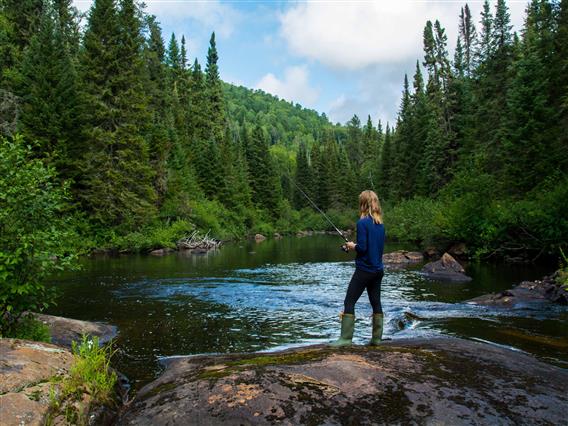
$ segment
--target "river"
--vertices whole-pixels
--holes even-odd
[[[81,271],[62,273],[49,282],[59,290],[58,304],[49,309],[50,314],[91,321],[103,321],[119,326],[114,365],[128,377],[135,389],[155,378],[160,372],[159,357],[204,353],[247,352],[326,342],[338,336],[339,328],[338,314],[341,310],[347,283],[354,270],[353,255],[339,251],[339,241],[336,237],[318,235],[305,238],[287,237],[280,240],[252,241],[227,244],[217,251],[201,255],[174,253],[163,257],[126,255],[115,257],[98,257],[81,259]],[[465,268],[474,281],[464,284],[430,281],[421,276],[417,268],[403,271],[387,271],[383,280],[382,297],[385,314],[385,338],[420,337],[444,334],[479,340],[530,353],[545,361],[568,369],[568,309],[557,305],[545,310],[524,309],[507,310],[474,306],[463,302],[476,296],[509,288],[523,280],[537,279],[551,272],[551,266],[478,264],[472,263]],[[356,306],[355,343],[363,343],[370,338],[370,307],[365,293]],[[410,247],[387,243],[386,252]]]

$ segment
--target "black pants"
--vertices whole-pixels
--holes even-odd
[[[382,313],[381,299],[380,298],[381,284],[384,273],[385,272],[381,271],[374,273],[368,272],[358,269],[356,269],[350,281],[344,303],[344,313],[349,314],[354,314],[355,305],[365,289],[367,289],[368,296],[373,309],[373,313],[376,314]]]

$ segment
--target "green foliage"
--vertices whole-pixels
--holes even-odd
[[[75,257],[68,251],[72,234],[70,230],[69,219],[61,216],[67,199],[67,187],[56,184],[54,168],[45,166],[40,160],[31,158],[31,149],[19,135],[12,141],[4,139],[0,140],[0,322],[0,332],[5,335],[11,331],[24,311],[42,311],[52,302],[52,294],[43,286],[43,281],[49,273],[72,266]]]
[[[145,252],[160,248],[176,248],[177,241],[191,233],[196,228],[193,224],[186,220],[177,220],[170,224],[160,222],[144,228],[139,231],[129,233],[123,236],[115,236],[110,242],[111,247],[120,251]]]
[[[17,322],[13,328],[9,330],[7,334],[4,335],[0,334],[0,337],[21,339],[44,342],[51,342],[51,336],[49,327],[42,322],[36,319],[30,314],[21,317]]]
[[[558,277],[557,279],[561,285],[567,289],[568,289],[568,258],[565,254],[561,247],[559,249],[561,256],[561,266],[558,272]]]
[[[438,238],[443,237],[445,233],[444,224],[444,205],[439,201],[421,197],[416,197],[401,202],[392,208],[385,208],[385,225],[387,229],[389,239],[400,241],[426,242],[434,238]]]
[[[87,424],[88,413],[80,412],[74,403],[81,400],[84,394],[91,396],[93,405],[112,405],[116,403],[116,395],[115,388],[117,381],[117,374],[110,366],[111,357],[114,353],[111,343],[100,347],[98,337],[91,337],[84,335],[80,343],[73,341],[72,346],[74,361],[68,376],[50,388],[50,411],[49,416],[50,420],[62,413],[69,424]]]

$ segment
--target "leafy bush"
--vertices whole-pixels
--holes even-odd
[[[401,202],[396,207],[386,210],[384,219],[388,238],[400,241],[422,242],[447,235],[446,224],[443,217],[444,206],[440,201],[419,197]]]
[[[23,315],[9,331],[6,335],[0,335],[0,337],[22,339],[45,342],[51,342],[51,336],[49,327],[42,322],[36,319],[31,315]]]
[[[53,294],[44,287],[43,281],[47,275],[56,270],[61,270],[73,265],[75,258],[70,252],[70,243],[72,235],[69,219],[62,214],[67,198],[67,188],[59,186],[56,181],[54,169],[45,165],[38,159],[31,158],[31,147],[26,146],[22,138],[18,136],[14,140],[0,139],[0,331],[2,335],[14,334],[14,329],[19,319],[25,311],[40,311],[48,306],[53,300]]]

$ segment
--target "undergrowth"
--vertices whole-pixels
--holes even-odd
[[[5,335],[0,335],[0,337],[21,339],[44,342],[51,342],[50,330],[48,326],[31,315],[26,315],[21,318]]]
[[[74,362],[67,376],[56,381],[50,389],[50,413],[47,424],[50,424],[57,416],[63,416],[68,424],[86,424],[88,412],[82,411],[86,408],[97,406],[111,406],[115,404],[115,388],[117,381],[117,373],[110,368],[110,360],[114,352],[111,344],[100,346],[98,337],[83,336],[81,343],[73,342],[72,347]]]

